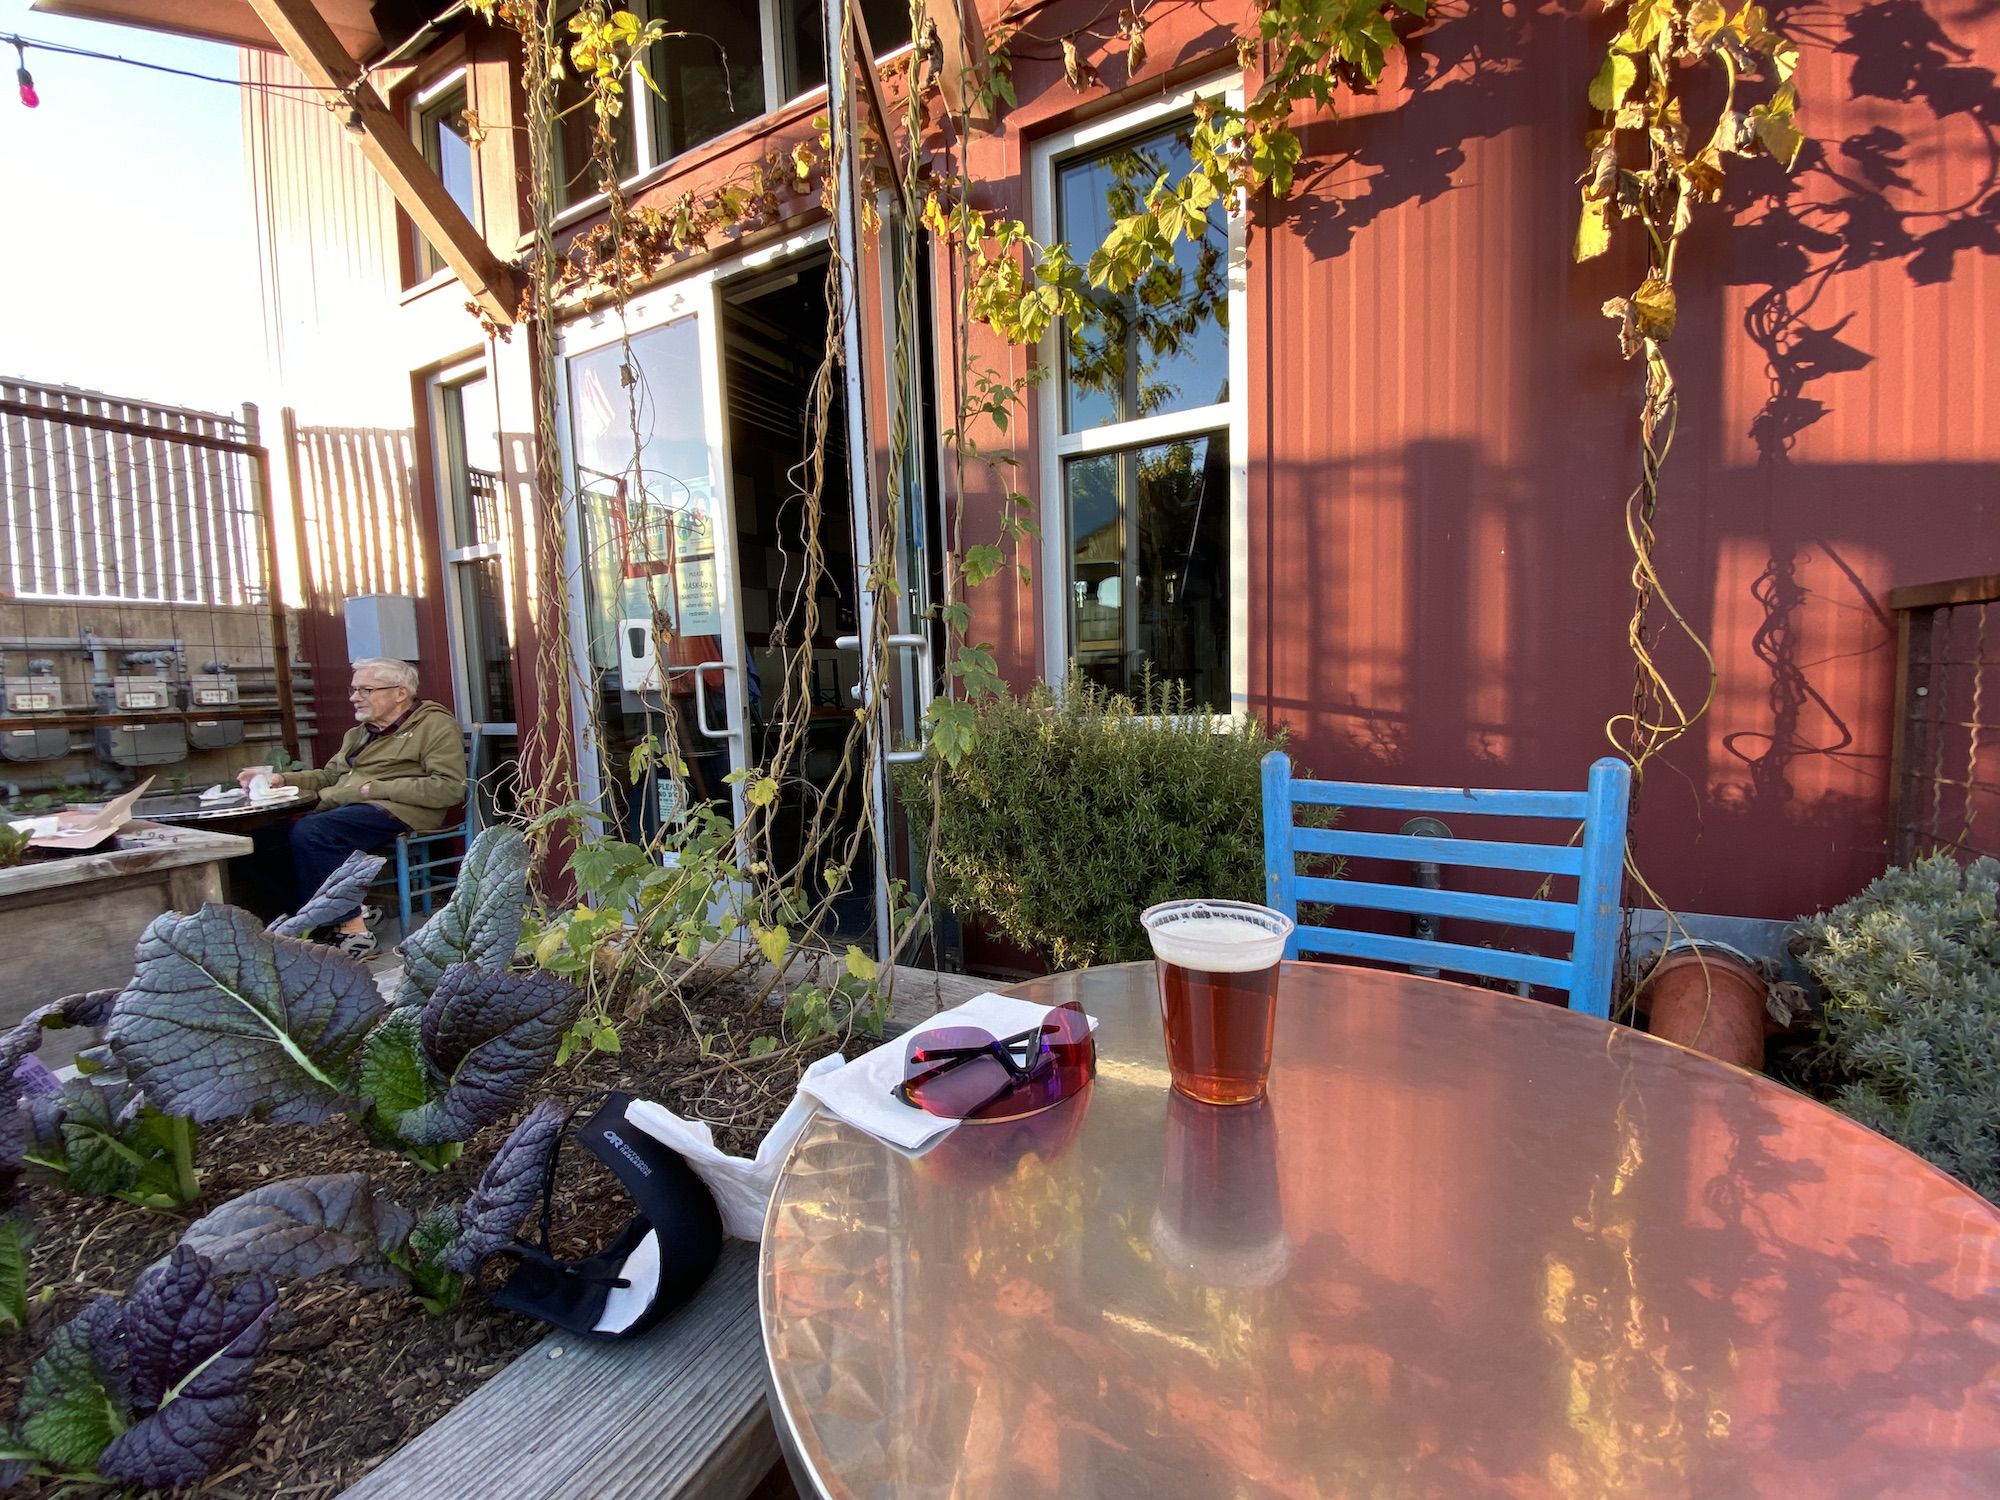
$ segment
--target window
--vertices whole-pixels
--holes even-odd
[[[515,785],[518,758],[510,565],[513,529],[500,484],[500,453],[491,380],[483,368],[475,367],[447,373],[432,384],[442,545],[453,675],[459,718],[480,736],[473,750],[483,818],[511,815],[517,804]]]
[[[438,176],[450,197],[476,226],[479,222],[473,158],[464,116],[468,106],[468,94],[462,73],[418,98],[413,131],[424,158]],[[432,246],[413,226],[416,270],[420,281],[443,269],[444,263]]]
[[[662,22],[670,34],[653,48],[645,61],[659,92],[634,79],[626,94],[627,107],[612,124],[620,181],[649,170],[825,83],[820,0],[645,0],[631,9]],[[583,202],[598,193],[598,174],[589,165],[595,114],[586,106],[583,82],[570,75],[559,81],[555,174],[559,208]],[[886,53],[909,42],[908,0],[861,0],[860,8],[877,53]]]
[[[1245,649],[1241,350],[1230,335],[1241,314],[1239,231],[1218,202],[1200,239],[1178,241],[1174,257],[1127,291],[1090,290],[1087,314],[1058,328],[1046,361],[1055,379],[1043,403],[1045,575],[1052,580],[1047,617],[1052,678],[1073,662],[1083,674],[1121,692],[1136,691],[1145,675],[1185,685],[1196,705],[1228,713],[1247,685]],[[1189,169],[1191,118],[1181,100],[1166,118],[1095,125],[1042,148],[1037,185],[1042,231],[1069,242],[1079,263],[1101,242],[1117,218],[1133,214],[1161,175],[1176,180]]]

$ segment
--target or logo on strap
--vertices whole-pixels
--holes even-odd
[[[635,1166],[645,1177],[652,1176],[652,1168],[613,1131],[607,1130],[602,1132],[604,1140]]]

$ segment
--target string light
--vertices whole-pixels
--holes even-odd
[[[327,91],[316,85],[304,83],[293,84],[244,80],[197,72],[96,51],[57,44],[12,34],[0,35],[0,44],[13,44],[20,62],[16,72],[23,105],[30,108],[38,107],[40,100],[25,61],[26,51],[31,48],[55,55],[76,57],[119,64],[165,74],[249,90],[283,94],[324,96]]]
[[[25,44],[20,38],[14,38],[13,42],[17,52],[17,82],[20,100],[24,107],[32,109],[39,107],[40,100],[31,74],[26,64]]]

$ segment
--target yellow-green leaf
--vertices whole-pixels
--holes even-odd
[[[1757,106],[1750,111],[1749,119],[1758,139],[1768,153],[1788,170],[1792,168],[1806,138],[1796,125],[1791,109],[1777,109],[1775,99],[1772,106]]]
[[[779,785],[773,777],[765,776],[751,783],[745,791],[746,802],[755,807],[765,807],[775,800],[779,791]]]
[[[879,963],[856,945],[849,944],[846,950],[845,965],[847,973],[856,980],[867,982],[875,980],[879,973]]]
[[[1609,248],[1611,239],[1610,204],[1607,200],[1584,202],[1574,244],[1574,259],[1578,262],[1587,261],[1605,253]]]
[[[1615,110],[1626,98],[1637,78],[1637,63],[1623,52],[1613,51],[1608,54],[1589,87],[1589,102],[1594,109],[1607,112]]]
[[[754,941],[765,960],[775,966],[782,963],[789,950],[791,942],[788,929],[782,925],[772,928],[766,928],[753,922],[750,928]]]
[[[562,952],[567,942],[568,927],[559,926],[550,928],[537,938],[532,949],[534,959],[538,965],[546,966]]]
[[[1658,276],[1649,276],[1633,294],[1632,302],[1640,334],[1661,342],[1671,337],[1676,323],[1677,303],[1673,286]]]

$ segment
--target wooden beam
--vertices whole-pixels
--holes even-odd
[[[1888,603],[1890,610],[1908,610],[1993,602],[2000,601],[2000,574],[1988,574],[1936,583],[1895,588],[1889,591]]]
[[[514,323],[519,294],[512,271],[500,261],[450,195],[418,147],[338,40],[311,0],[249,0],[275,40],[312,83],[353,105],[360,129],[359,146],[418,229],[494,323],[506,328]]]
[[[990,102],[982,100],[981,91],[989,85],[990,66],[984,30],[972,0],[923,0],[924,21],[935,30],[939,46],[939,83],[950,113],[965,117],[969,125],[978,130],[990,129],[995,122]]]
[[[847,9],[854,33],[856,58],[864,86],[864,95],[880,135],[899,198],[904,197],[907,184],[880,77],[875,61],[876,55],[860,8],[856,6]],[[911,59],[910,87],[916,87],[919,60],[914,53]],[[914,210],[914,205],[905,203],[906,208]]]

